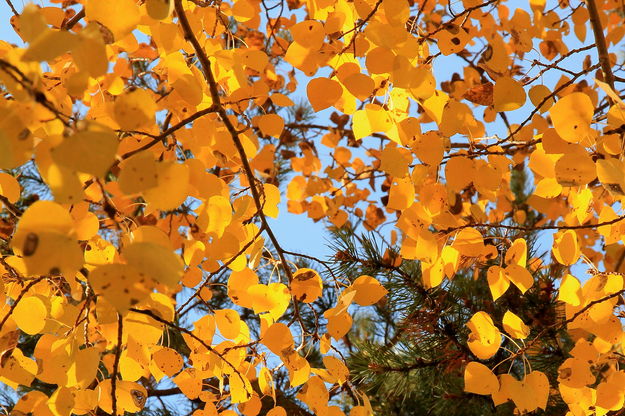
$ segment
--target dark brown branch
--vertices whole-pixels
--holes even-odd
[[[75,15],[69,20],[65,22],[64,23],[61,27],[61,29],[69,31],[70,30],[83,18],[85,17],[85,9],[83,8]]]
[[[471,223],[456,227],[445,229],[439,231],[447,233],[457,231],[465,228],[472,227],[497,228],[512,230],[526,231],[549,230],[567,230],[588,229],[615,224],[621,221],[625,220],[625,215],[611,220],[595,224],[577,225],[552,225],[529,227],[511,225],[478,223]]]
[[[15,8],[10,0],[5,0],[6,4],[7,3],[11,10],[14,15],[15,16],[19,16],[19,14]]]
[[[117,337],[117,345],[114,360],[113,367],[113,371],[111,379],[111,389],[112,411],[112,415],[117,415],[117,399],[116,395],[117,379],[119,371],[119,363],[121,355],[122,346],[123,328],[123,319],[122,315],[118,314]]]
[[[168,136],[183,127],[187,124],[207,114],[216,112],[218,110],[214,104],[213,105],[205,109],[199,111],[184,119],[172,126],[168,128],[160,134],[156,136],[151,135],[147,133],[138,131],[131,131],[128,133],[135,133],[153,137],[153,140],[138,148],[126,153],[121,156],[122,159],[126,159],[140,152],[148,149],[161,142]]]
[[[586,3],[589,14],[589,18],[594,35],[598,53],[599,59],[604,77],[604,81],[615,91],[614,82],[614,76],[612,71],[604,34],[595,0],[586,0]]]

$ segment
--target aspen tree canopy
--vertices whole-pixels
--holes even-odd
[[[546,414],[579,416],[623,414],[625,403],[625,206],[625,74],[624,67],[625,5],[622,0],[49,0],[34,3],[3,0],[0,9],[0,414],[46,416],[94,415],[291,416]],[[319,231],[316,235],[292,225],[293,214]],[[324,244],[329,255],[316,255]]]

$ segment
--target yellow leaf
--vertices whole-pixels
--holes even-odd
[[[264,202],[263,209],[263,213],[268,216],[274,218],[278,217],[279,210],[278,206],[280,202],[281,197],[279,188],[272,184],[264,183],[263,186]]]
[[[121,163],[121,171],[118,178],[119,189],[124,193],[128,195],[137,193],[153,187],[157,186],[158,182],[158,175],[157,171],[158,165],[153,156],[150,152],[145,151],[132,156]]]
[[[381,285],[377,279],[367,275],[362,275],[355,280],[351,285],[351,289],[355,291],[354,301],[361,306],[370,306],[377,302],[389,292]]]
[[[505,256],[505,260],[506,264],[516,264],[522,267],[526,267],[527,259],[527,244],[524,238],[515,239],[513,243],[507,251]]]
[[[401,211],[411,206],[415,200],[415,188],[410,177],[403,178],[396,178],[391,185],[389,192],[389,197],[387,205],[387,208]]]
[[[33,335],[40,333],[44,329],[48,315],[48,307],[42,298],[38,296],[27,296],[22,298],[13,311],[12,316],[17,326],[26,334]]]
[[[340,339],[348,333],[351,328],[352,324],[352,318],[347,312],[343,312],[338,314],[327,317],[327,330],[330,335],[336,340]]]
[[[262,337],[262,343],[274,353],[279,356],[287,353],[293,349],[294,345],[293,337],[288,327],[282,323],[273,323],[265,332]]]
[[[138,88],[131,91],[127,91],[117,97],[114,104],[113,111],[115,120],[119,125],[122,130],[127,130],[131,131],[150,126],[155,123],[155,115],[157,107],[153,97],[146,90]]]
[[[574,92],[560,99],[551,108],[549,112],[554,127],[559,136],[567,142],[578,143],[587,137],[592,136],[592,130],[590,126],[594,112],[594,107],[590,98],[585,93],[579,92]]]
[[[577,262],[580,255],[580,250],[578,242],[577,235],[574,230],[567,230],[555,236],[554,240],[554,244],[552,249],[552,253],[557,261],[562,265],[569,266]]]
[[[467,364],[464,373],[464,391],[477,394],[486,395],[496,393],[499,389],[499,381],[494,373],[486,366],[478,362],[472,361]]]
[[[524,267],[520,266],[517,264],[511,264],[506,267],[504,271],[507,279],[513,283],[521,292],[521,293],[525,293],[528,289],[532,287],[534,283],[534,279],[529,271]]]
[[[146,0],[145,4],[148,15],[152,18],[156,20],[162,20],[167,19],[172,12],[174,8],[174,0]]]
[[[170,161],[159,162],[156,169],[157,181],[157,186],[144,190],[143,195],[147,202],[154,208],[167,211],[172,210],[180,206],[185,200],[189,193],[189,170],[187,165]]]
[[[354,113],[352,126],[353,128],[354,137],[358,140],[368,136],[376,132],[387,132],[393,125],[389,113],[382,107],[376,104],[366,104],[364,110],[359,110]]]
[[[533,105],[538,108],[539,104],[545,102],[540,106],[539,111],[542,113],[550,109],[554,102],[553,96],[549,97],[551,94],[551,92],[547,86],[538,84],[530,88],[528,94]]]
[[[381,164],[380,169],[381,169],[390,175],[396,178],[404,178],[408,173],[408,168],[412,158],[410,154],[403,149],[397,148],[399,147],[386,146],[380,156]]]
[[[297,300],[306,303],[313,303],[322,293],[323,283],[321,278],[317,272],[311,269],[305,268],[297,270],[293,275],[293,279],[291,283],[291,293]]]
[[[261,131],[263,135],[275,137],[280,137],[281,134],[284,128],[284,120],[279,115],[275,114],[265,114],[257,118],[258,126]]]
[[[7,173],[0,172],[0,195],[1,195],[8,199],[9,202],[14,203],[19,199],[21,192],[21,188],[18,181],[11,175]]]
[[[148,397],[146,389],[141,385],[135,382],[121,380],[117,380],[115,394],[117,401],[117,414],[123,416],[124,412],[135,413],[141,411],[144,407]],[[109,414],[112,413],[112,388],[110,379],[105,379],[98,384],[97,388],[99,400],[98,404],[101,409]]]
[[[30,45],[26,51],[22,56],[22,61],[50,61],[70,50],[77,42],[77,36],[67,31],[54,30],[48,29],[31,42]]]
[[[230,391],[230,399],[232,403],[240,403],[247,402],[250,398],[253,391],[252,387],[249,381],[245,376],[240,373],[237,373],[230,375],[229,379]]]
[[[179,282],[183,274],[183,262],[173,251],[157,244],[140,242],[131,244],[123,248],[122,253],[127,262],[138,270],[157,283],[161,283],[169,287],[174,288]]]
[[[115,160],[115,156],[118,146],[118,140],[112,131],[90,131],[86,130],[77,133],[63,140],[61,144],[53,149],[51,153],[55,162],[70,169],[81,172],[85,172],[100,178],[104,177]]]
[[[501,335],[498,329],[495,327],[491,318],[487,313],[480,311],[473,315],[471,319],[468,321],[467,326],[471,331],[468,341],[468,345],[471,351],[480,359],[485,360],[491,358],[498,351],[501,341]]]
[[[555,162],[555,171],[557,182],[564,186],[579,186],[588,184],[596,178],[596,168],[591,156],[583,150],[578,152],[566,153]]]
[[[148,296],[153,285],[135,268],[129,265],[121,264],[106,264],[96,267],[89,275],[88,279],[96,295],[103,297],[121,313],[124,314],[133,306]]]
[[[493,300],[496,300],[504,294],[508,290],[510,283],[503,268],[499,266],[491,266],[487,272],[487,279],[489,287]]]
[[[452,246],[462,255],[469,257],[478,257],[484,250],[484,242],[481,234],[476,228],[468,227],[459,231],[456,235]]]
[[[596,168],[597,176],[602,185],[613,195],[618,197],[625,195],[625,164],[617,158],[609,158],[607,159],[600,159],[596,161]]]
[[[530,330],[528,326],[524,324],[522,320],[516,315],[510,311],[506,311],[503,318],[503,327],[506,332],[514,338],[521,339],[525,339],[529,334]]]
[[[153,353],[152,358],[160,370],[169,377],[173,377],[176,373],[182,369],[183,364],[183,360],[180,354],[175,350],[171,348],[165,347],[161,347]]]
[[[134,30],[139,22],[141,13],[138,5],[132,0],[112,0],[108,1],[94,0],[88,0],[85,5],[85,12],[86,18],[90,21],[97,21],[110,31],[116,41],[120,40]]]
[[[94,78],[100,77],[106,73],[108,69],[108,59],[106,53],[106,49],[99,26],[94,22],[90,22],[80,33],[78,43],[72,50],[72,58],[80,70],[85,72],[90,76]]]
[[[74,406],[74,398],[72,390],[65,387],[58,387],[54,392],[49,398],[48,403],[51,413],[56,416],[65,416],[70,414]]]
[[[315,78],[310,80],[307,86],[307,92],[308,100],[316,113],[334,105],[342,96],[343,90],[340,84],[336,81],[326,78]]]
[[[581,285],[578,279],[573,276],[567,273],[563,278],[559,288],[558,299],[559,300],[571,305],[572,306],[578,306],[582,303],[582,298]]]
[[[238,337],[240,333],[241,329],[241,320],[239,314],[235,311],[231,309],[220,309],[215,311],[215,319],[217,327],[219,331],[224,338],[230,339],[234,339]]]
[[[522,107],[526,100],[526,95],[522,85],[517,81],[512,78],[507,76],[499,77],[495,84],[493,92],[493,100],[494,110],[498,112],[512,111]]]
[[[318,50],[322,46],[325,36],[324,26],[319,22],[315,20],[306,20],[293,25],[290,29],[290,31],[294,41],[306,48],[314,50]]]
[[[350,75],[340,81],[350,93],[355,96],[358,100],[364,101],[372,95],[375,87],[375,83],[372,78],[359,72]]]

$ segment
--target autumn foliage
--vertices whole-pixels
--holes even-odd
[[[53,0],[43,6],[6,2],[2,25],[12,27],[22,44],[0,41],[0,384],[5,384],[1,413],[19,415],[179,414],[172,403],[182,403],[179,415],[284,415],[456,414],[443,406],[456,402],[458,414],[621,414],[625,401],[625,336],[621,322],[624,291],[625,106],[617,86],[624,81],[617,51],[625,33],[625,9],[621,1],[377,0]],[[305,217],[330,231],[335,239],[329,259],[292,251],[276,233],[285,211]],[[405,399],[406,408],[391,411],[392,401]]]

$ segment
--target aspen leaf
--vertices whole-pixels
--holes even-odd
[[[133,306],[145,298],[149,295],[151,286],[146,276],[141,274],[137,269],[129,265],[121,264],[106,264],[96,267],[89,275],[89,280],[96,294],[103,297],[121,313],[124,314]]]
[[[547,98],[552,93],[547,86],[543,85],[536,85],[531,87],[528,94],[533,105],[538,108],[541,113],[543,113],[551,108],[554,102],[553,97]]]
[[[183,261],[170,250],[162,246],[152,243],[146,243],[140,242],[127,245],[121,252],[128,263],[149,278],[170,287],[175,287],[178,283],[183,273]]]
[[[609,158],[607,159],[600,159],[596,161],[596,168],[597,176],[602,185],[612,194],[616,196],[620,196],[625,195],[625,166],[622,161],[615,158]]]
[[[496,80],[493,92],[493,103],[495,111],[499,112],[512,111],[517,109],[523,106],[526,100],[526,95],[522,85],[511,77],[501,77]]]
[[[375,82],[368,76],[364,74],[360,73],[356,73],[347,77],[341,81],[347,90],[358,99],[363,101],[372,95],[373,91],[375,87]]]
[[[308,99],[315,112],[318,112],[335,105],[342,95],[342,87],[338,82],[327,78],[314,78],[307,84],[307,93]]]
[[[265,346],[275,354],[279,356],[289,352],[294,346],[293,337],[288,327],[282,323],[275,323],[269,327],[263,335],[262,341]]]
[[[121,129],[126,130],[137,130],[148,125],[153,124],[155,119],[156,105],[151,95],[145,89],[136,89],[131,91],[127,91],[117,97],[115,101],[113,110],[114,116]]]
[[[271,372],[267,367],[262,367],[259,372],[258,380],[259,384],[260,391],[264,394],[274,397],[275,395],[275,389]]]
[[[545,374],[539,371],[532,371],[520,382],[515,380],[508,388],[511,394],[511,398],[517,407],[521,412],[531,412],[539,408],[545,409],[549,394],[549,383]]]
[[[77,36],[66,31],[53,30],[48,29],[31,42],[30,45],[26,51],[22,56],[22,60],[27,61],[51,61],[72,48],[77,42]]]
[[[174,8],[174,0],[146,0],[145,4],[148,15],[152,18],[158,20],[163,20],[167,18],[172,12]]]
[[[379,281],[372,277],[367,275],[362,275],[355,280],[350,287],[355,291],[354,301],[361,306],[370,306],[377,302],[389,292],[379,283]]]
[[[479,358],[483,360],[490,358],[498,351],[501,341],[501,335],[498,329],[495,327],[491,318],[487,313],[480,311],[473,315],[467,324],[468,328],[472,331],[469,336],[468,345],[471,351]]]
[[[160,370],[169,377],[173,377],[176,373],[182,369],[183,364],[183,360],[178,352],[171,348],[165,347],[161,347],[153,353],[152,358]]]
[[[403,210],[411,206],[415,200],[415,188],[409,176],[404,178],[399,178],[393,181],[389,191],[389,198],[387,208],[397,210]]]
[[[571,230],[568,230],[561,233],[554,238],[554,244],[552,250],[553,255],[558,262],[563,265],[568,266],[576,263],[580,255],[578,240],[575,231]]]
[[[352,318],[347,312],[343,312],[338,314],[327,317],[327,330],[331,337],[336,340],[340,339],[348,333],[351,328],[352,324]]]
[[[555,165],[555,171],[557,182],[564,186],[576,186],[585,185],[596,179],[596,167],[591,157],[585,152],[577,152],[573,153],[566,153],[560,158],[558,160]]]
[[[493,300],[496,300],[504,294],[508,289],[510,285],[510,282],[503,268],[499,266],[491,266],[487,272],[487,279],[489,287]]]
[[[381,153],[381,169],[393,176],[397,178],[403,178],[408,172],[408,166],[411,161],[400,148],[387,146]]]
[[[263,211],[265,215],[273,218],[277,218],[279,211],[278,205],[280,201],[281,197],[279,189],[273,184],[265,183],[264,185],[263,183],[264,199]]]
[[[294,41],[306,48],[314,50],[318,50],[321,46],[325,37],[325,32],[322,24],[315,20],[307,20],[298,23],[291,27],[290,31]]]
[[[505,260],[507,264],[517,264],[522,267],[526,267],[527,259],[527,245],[526,240],[522,238],[519,238],[514,240],[514,241],[510,247],[507,251],[505,256]]]
[[[364,110],[359,110],[354,113],[353,118],[353,129],[354,135],[357,140],[368,136],[375,132],[386,132],[391,128],[392,124],[391,118],[385,109],[376,104],[366,104]]]
[[[562,279],[561,283],[559,288],[558,299],[569,304],[573,306],[577,306],[581,304],[583,297],[579,280],[570,274],[566,274]]]
[[[89,21],[96,21],[104,26],[114,37],[115,42],[120,40],[135,29],[140,19],[140,8],[133,0],[114,0],[103,2],[99,0],[88,0],[85,5],[85,15]]]
[[[349,378],[349,370],[345,364],[339,359],[333,356],[326,355],[328,356],[324,356],[322,360],[324,365],[328,370],[328,371],[333,377],[339,385],[344,384]]]
[[[239,314],[235,311],[231,309],[221,309],[215,311],[215,319],[217,327],[219,331],[224,338],[230,339],[234,339],[238,337],[241,329],[241,320]]]
[[[14,203],[18,200],[21,193],[21,188],[17,180],[13,176],[6,173],[0,172],[0,195],[4,196],[9,202]]]
[[[506,311],[503,318],[503,327],[506,332],[514,338],[521,339],[525,339],[529,334],[529,327],[516,315],[510,311]]]
[[[474,161],[465,157],[457,157],[448,161],[445,167],[445,176],[447,185],[451,190],[456,192],[460,191],[469,185],[473,180],[475,169]]]
[[[103,178],[113,163],[118,146],[118,141],[112,131],[81,131],[67,138],[58,146],[52,150],[52,156],[56,163],[76,171],[88,173],[97,177]]]
[[[85,72],[90,76],[95,78],[106,74],[108,70],[108,60],[106,52],[106,48],[98,24],[94,22],[90,22],[80,33],[78,43],[72,50],[72,56],[76,64],[80,70]]]
[[[565,96],[559,100],[550,108],[549,113],[555,129],[559,136],[567,142],[576,143],[591,135],[592,130],[590,126],[594,111],[594,107],[588,95],[581,92],[576,92]]]
[[[32,335],[40,333],[46,325],[46,319],[48,316],[48,308],[42,299],[37,296],[28,296],[23,298],[16,306],[13,312],[12,316],[15,322],[20,329],[27,334]]]
[[[484,395],[496,393],[499,389],[499,381],[490,369],[484,365],[478,362],[472,361],[467,364],[464,373],[464,389],[466,392]]]
[[[157,186],[158,181],[157,168],[157,164],[152,155],[148,152],[141,152],[125,160],[122,165],[118,181],[120,190],[126,194],[132,194],[137,193],[149,188]]]
[[[260,129],[263,134],[268,136],[279,137],[283,130],[284,126],[284,121],[281,117],[276,114],[268,114],[258,117],[258,125]]]
[[[205,227],[203,227],[204,231],[210,233],[215,233],[219,237],[223,236],[224,231],[230,223],[232,219],[232,208],[228,199],[220,195],[215,195],[210,197],[206,204],[205,209],[207,219]],[[198,225],[202,226],[203,224],[202,217],[198,218]]]
[[[293,279],[291,283],[291,292],[294,297],[301,302],[308,303],[314,302],[322,293],[323,283],[321,278],[317,272],[311,269],[303,268],[296,271],[293,275]]]
[[[475,257],[480,255],[484,249],[484,241],[480,232],[476,228],[468,227],[459,231],[456,235],[452,246],[462,255],[470,257]]]
[[[189,170],[187,165],[179,163],[166,161],[158,163],[156,169],[157,185],[143,191],[143,195],[147,202],[155,208],[163,210],[173,210],[182,204],[188,195]]]
[[[146,389],[141,385],[137,383],[123,380],[117,380],[115,393],[117,401],[118,414],[122,415],[126,412],[135,413],[141,411],[144,407],[148,397]],[[101,409],[109,414],[112,413],[112,388],[110,378],[100,382],[97,387],[99,400],[98,404]]]
[[[510,264],[505,268],[504,272],[507,279],[511,282],[523,293],[524,293],[532,287],[534,283],[534,279],[528,270],[524,267],[520,266],[517,264]]]

